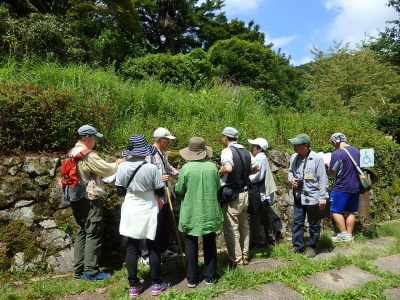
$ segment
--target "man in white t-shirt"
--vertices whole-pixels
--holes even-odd
[[[221,186],[229,184],[238,195],[235,199],[223,205],[224,221],[224,236],[227,247],[229,258],[233,265],[241,266],[248,264],[249,242],[248,203],[248,188],[249,176],[252,170],[256,168],[255,161],[250,152],[241,145],[237,143],[238,131],[232,127],[225,127],[222,133],[221,141],[225,147],[221,153],[221,166],[219,173],[221,180]]]

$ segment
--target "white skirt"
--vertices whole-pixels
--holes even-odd
[[[149,192],[138,192],[133,194],[128,192],[121,207],[121,217],[119,231],[121,235],[136,239],[147,239],[154,240],[156,235],[157,225],[158,205],[153,191]]]

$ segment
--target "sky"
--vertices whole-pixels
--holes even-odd
[[[387,26],[386,21],[396,19],[397,15],[393,8],[387,6],[387,0],[225,0],[225,5],[223,9],[229,19],[237,18],[247,22],[253,20],[261,26],[261,30],[266,36],[266,43],[272,42],[274,51],[279,49],[290,57],[292,65],[300,65],[314,60],[310,50],[314,46],[321,50],[325,51],[333,45],[333,40],[340,42],[350,42],[350,46],[354,47],[367,36],[375,36]]]

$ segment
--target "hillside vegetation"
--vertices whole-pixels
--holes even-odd
[[[267,44],[259,26],[252,21],[247,24],[237,19],[228,20],[223,11],[223,0],[102,1],[88,0],[49,0],[9,1],[0,4],[0,147],[2,154],[17,154],[29,152],[65,152],[75,143],[75,132],[80,125],[90,123],[106,135],[98,144],[99,151],[116,156],[125,148],[129,135],[142,132],[150,139],[154,129],[161,126],[169,128],[178,138],[171,146],[175,157],[178,149],[185,147],[189,138],[195,135],[203,136],[215,152],[217,161],[221,149],[220,134],[224,126],[236,126],[240,132],[240,142],[247,145],[247,139],[259,136],[267,138],[272,149],[292,151],[287,139],[305,131],[312,137],[314,150],[332,151],[328,140],[332,133],[340,131],[346,134],[351,144],[360,148],[374,148],[376,152],[376,170],[380,177],[376,190],[374,212],[378,220],[398,216],[400,170],[399,161],[400,112],[399,41],[399,18],[376,39],[367,42],[355,50],[336,42],[326,53],[314,48],[315,61],[298,67],[291,66],[289,57]],[[390,0],[388,4],[400,14],[399,0]]]

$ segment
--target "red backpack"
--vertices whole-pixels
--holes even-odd
[[[64,193],[65,200],[73,202],[74,201],[78,201],[84,198],[86,190],[86,183],[80,180],[78,173],[78,169],[77,162],[93,150],[88,149],[80,152],[76,155],[72,156],[68,152],[68,157],[62,161],[61,166],[61,173],[62,177],[61,182]]]

